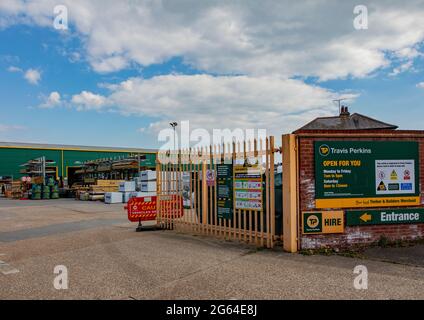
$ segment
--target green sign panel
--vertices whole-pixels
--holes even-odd
[[[225,219],[233,219],[233,164],[217,164],[216,174],[217,180],[217,214],[218,218]]]
[[[314,146],[315,158],[315,176],[316,208],[357,207],[406,206],[419,205],[419,151],[417,142],[404,141],[316,141]]]
[[[424,223],[424,208],[416,208],[412,209],[378,210],[368,210],[350,211],[346,211],[346,226],[371,225],[398,224],[407,224]]]

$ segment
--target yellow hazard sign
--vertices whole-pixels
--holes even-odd
[[[378,186],[377,192],[378,191],[385,191],[387,190],[386,186],[382,180]]]
[[[391,173],[390,178],[392,180],[398,180],[398,175],[396,171],[394,169]]]

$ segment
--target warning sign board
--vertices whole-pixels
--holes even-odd
[[[156,196],[149,197],[139,197],[131,198],[128,202],[126,207],[128,214],[128,220],[132,221],[132,222],[156,220],[157,216],[157,203],[158,201]],[[183,198],[178,195],[161,195],[162,216],[166,217],[177,218],[181,218],[183,215]]]
[[[303,212],[302,227],[303,234],[321,234],[340,233],[344,233],[344,211],[323,211],[321,212]]]
[[[126,206],[128,214],[128,220],[134,222],[143,221],[147,221],[156,220],[157,210],[157,196],[152,196],[150,197],[139,197],[131,198],[128,202],[127,206]]]
[[[237,166],[234,169],[234,182],[235,204],[236,209],[255,210],[262,211],[262,175],[260,167],[256,165],[251,167]]]
[[[206,172],[206,178],[207,186],[214,186],[215,184],[215,171],[210,169],[209,168]]]
[[[415,161],[412,159],[408,160],[375,160],[376,172],[377,194],[384,195],[409,194],[415,190]]]

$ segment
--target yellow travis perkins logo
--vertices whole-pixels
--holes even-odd
[[[321,145],[319,148],[319,152],[321,156],[327,156],[329,154],[330,150],[329,146],[324,144],[325,145]]]
[[[344,211],[317,211],[313,212],[302,212],[303,218],[302,217],[303,224],[302,229],[304,234],[342,233],[344,232]]]
[[[360,216],[360,220],[362,220],[364,222],[368,222],[372,220],[372,216],[370,214],[366,213],[364,213],[364,214]]]
[[[309,228],[314,229],[319,225],[319,219],[316,215],[312,215],[307,218],[307,225]]]

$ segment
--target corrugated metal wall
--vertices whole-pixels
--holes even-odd
[[[23,175],[19,172],[21,168],[20,165],[32,159],[44,156],[49,160],[55,161],[58,169],[58,175],[62,176],[62,170],[64,171],[64,175],[66,178],[67,171],[67,167],[78,166],[84,161],[105,158],[112,158],[122,156],[127,156],[131,153],[121,152],[86,151],[72,150],[56,150],[42,149],[20,148],[13,148],[5,147],[0,149],[0,176],[12,176],[17,179]],[[155,166],[156,154],[146,154],[146,160],[142,161],[142,164],[153,168]]]

